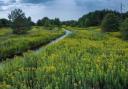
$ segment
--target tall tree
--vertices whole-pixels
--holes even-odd
[[[21,34],[25,33],[29,30],[31,29],[31,23],[30,25],[31,20],[30,22],[31,19],[26,17],[24,12],[20,9],[16,9],[12,11],[11,10],[11,15],[10,13],[8,17],[12,23],[11,27],[12,27],[14,35],[15,34]]]

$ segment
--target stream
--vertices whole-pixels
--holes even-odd
[[[72,32],[68,30],[65,30],[65,34],[58,38],[52,41],[46,45],[41,47],[42,48],[40,48],[36,50],[37,53],[41,51],[39,50],[43,50],[43,49],[48,47],[49,46],[54,44],[60,41],[69,35],[73,33]]]
[[[72,32],[68,30],[65,30],[65,34],[58,38],[52,41],[45,45],[41,45],[43,46],[35,50],[31,50],[36,53],[37,53],[51,45],[52,45],[60,41],[69,35],[73,33]],[[5,60],[3,64],[3,62],[0,63],[0,68],[4,68],[2,67],[4,63],[6,63],[6,62]],[[22,57],[24,55],[18,55],[16,56],[21,56]],[[9,60],[7,61],[12,61],[10,60]],[[26,53],[27,53],[27,52],[26,51]]]

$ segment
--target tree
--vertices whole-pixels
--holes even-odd
[[[28,21],[29,21],[31,26],[34,26],[35,24],[32,20],[30,16],[28,17]]]
[[[73,20],[68,20],[70,21],[64,21],[63,20],[62,25],[71,26],[78,26],[77,23],[78,25],[77,21]]]
[[[121,24],[120,30],[121,30],[122,37],[124,40],[128,40],[128,18],[124,20]]]
[[[11,26],[13,30],[13,33],[16,34],[21,34],[25,33],[29,30],[31,29],[31,23],[30,25],[31,21],[30,22],[31,18],[30,17],[28,18],[26,17],[24,12],[20,9],[16,9],[12,11],[11,10],[11,15],[10,13],[8,17],[12,23]]]
[[[9,27],[10,25],[10,21],[6,19],[0,19],[0,27]]]
[[[55,18],[54,22],[54,26],[55,25],[59,27],[61,26],[61,22],[60,22],[59,18]]]
[[[42,21],[40,20],[37,21],[37,26],[42,26]]]
[[[78,26],[81,27],[86,27],[93,26],[97,26],[101,25],[101,23],[104,17],[109,13],[113,13],[117,15],[118,16],[122,15],[118,12],[110,10],[99,10],[101,11],[97,11],[91,12],[81,17],[78,21]]]
[[[47,27],[51,26],[50,19],[48,17],[44,17],[42,20],[42,25],[46,27]]]
[[[103,20],[101,26],[103,32],[114,32],[119,31],[119,17],[113,13],[110,13],[106,15]]]
[[[37,21],[37,25],[40,26],[48,27],[51,26],[51,22],[49,18],[48,17],[44,17],[43,19]]]
[[[58,19],[60,18],[50,19],[48,17],[44,17],[43,19],[37,21],[37,24],[38,26],[51,27],[51,28],[57,26],[57,27],[61,27],[61,21]]]

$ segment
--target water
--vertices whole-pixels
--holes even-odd
[[[73,33],[72,32],[68,30],[65,30],[65,34],[62,36],[52,41],[46,45],[35,51],[38,53],[44,49],[44,48],[48,48],[47,47],[56,43],[63,39],[69,35]]]
[[[71,31],[65,30],[65,34],[59,38],[57,38],[57,39],[52,41],[46,45],[46,47],[58,42],[59,41],[63,39],[72,33]]]

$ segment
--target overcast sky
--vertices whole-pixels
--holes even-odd
[[[25,12],[27,16],[31,16],[33,21],[35,21],[46,16],[50,18],[54,18],[57,17],[61,19],[62,20],[66,20],[77,19],[83,15],[91,11],[97,10],[106,9],[120,10],[120,3],[123,2],[124,11],[128,10],[128,4],[127,0],[0,0],[0,18],[7,18],[8,14],[12,10],[16,8],[20,8],[21,9]]]

